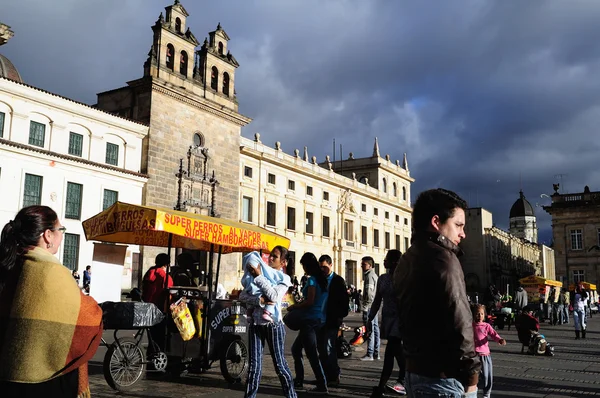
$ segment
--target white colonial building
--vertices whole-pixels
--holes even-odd
[[[267,146],[260,141],[260,137],[257,133],[253,141],[242,136],[240,146],[241,163],[240,172],[240,221],[255,224],[285,236],[291,240],[290,250],[294,263],[288,273],[299,277],[304,274],[298,261],[304,252],[312,252],[318,257],[325,253],[332,257],[335,272],[343,276],[347,283],[362,286],[362,273],[359,262],[363,256],[372,256],[375,261],[377,274],[384,273],[383,260],[388,249],[398,249],[404,252],[410,244],[412,210],[410,204],[410,186],[414,179],[410,177],[406,159],[401,163],[380,156],[377,139],[371,157],[355,158],[351,153],[349,158],[342,161],[317,163],[316,157],[309,157],[306,146],[302,155],[296,149],[293,155],[285,153],[278,142],[273,146]]]
[[[67,230],[58,255],[63,264],[71,269],[78,269],[81,274],[86,265],[91,265],[96,252],[96,257],[103,255],[101,247],[85,240],[81,222],[105,209],[117,200],[140,204],[147,177],[140,173],[143,138],[148,134],[148,127],[110,114],[81,103],[50,93],[23,83],[13,65],[4,57],[0,55],[0,194],[0,227],[4,226],[24,206],[39,204],[50,206],[56,211]],[[130,288],[132,267],[139,247],[129,245],[123,271],[123,288]]]

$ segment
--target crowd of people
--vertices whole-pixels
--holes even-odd
[[[343,278],[333,271],[332,257],[305,252],[300,260],[304,273],[299,283],[284,272],[290,258],[288,250],[280,245],[272,249],[266,263],[257,251],[244,256],[239,300],[246,304],[248,322],[249,365],[245,397],[256,397],[261,379],[263,356],[266,344],[285,396],[294,398],[304,386],[306,356],[317,385],[307,392],[323,395],[340,383],[341,372],[338,362],[338,334],[349,311],[360,312],[364,326],[366,350],[360,361],[372,361],[382,359],[381,339],[387,340],[382,371],[370,397],[381,397],[387,389],[401,395],[418,396],[476,397],[479,384],[485,398],[490,396],[493,383],[493,368],[489,345],[490,339],[503,346],[507,343],[489,323],[490,306],[468,298],[463,272],[458,257],[461,253],[459,244],[464,237],[466,202],[452,191],[433,189],[419,194],[413,209],[413,234],[411,246],[404,254],[397,250],[389,250],[383,261],[386,272],[379,277],[375,271],[375,260],[368,255],[361,259],[362,289],[347,285]],[[55,257],[65,231],[56,213],[46,205],[23,208],[3,229],[0,242],[0,362],[0,387],[6,397],[52,396],[89,397],[87,362],[96,352],[102,333],[102,312],[94,299],[78,288],[79,275],[69,272]],[[536,315],[521,287],[513,297],[490,289],[493,302],[511,303],[518,313],[516,324],[520,340],[548,346],[540,333],[538,317],[550,319],[551,324],[569,323],[569,309],[572,309],[576,338],[586,338],[587,293],[579,284],[573,292],[554,292],[547,308],[539,307]],[[191,271],[193,259],[187,252],[177,257],[177,265],[167,274],[169,255],[159,254],[143,279],[142,299],[166,311],[165,287],[199,285]],[[286,326],[298,332],[291,348],[293,371],[285,359]],[[284,310],[281,302],[292,290],[297,292],[297,300]],[[84,288],[91,283],[91,268],[87,266],[83,279]],[[165,335],[158,328],[150,331],[156,341]],[[399,369],[398,378],[390,382],[395,362]],[[435,317],[426,313],[431,307],[436,309]],[[425,285],[429,286],[427,293],[422,292]]]

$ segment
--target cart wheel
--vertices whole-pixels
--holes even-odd
[[[105,355],[103,367],[104,375],[106,381],[110,387],[118,391],[125,391],[135,384],[140,378],[145,368],[145,363],[144,354],[140,346],[136,340],[129,338],[119,338],[120,349],[116,342],[111,345]]]
[[[236,339],[234,340],[226,341],[221,352],[220,364],[221,372],[226,381],[230,383],[236,383],[241,382],[242,378],[248,367],[248,351],[244,342],[240,339]]]

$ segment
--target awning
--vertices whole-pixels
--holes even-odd
[[[561,282],[548,279],[538,276],[533,275],[520,279],[519,282],[523,285],[545,285],[558,287],[562,287],[563,283]]]
[[[288,249],[290,243],[289,239],[260,227],[224,219],[179,211],[136,205],[120,202],[116,202],[111,207],[82,223],[87,240],[106,242],[165,247],[169,245],[169,235],[172,234],[171,247],[195,250],[210,250],[210,244],[223,247],[223,253],[254,251],[270,252],[274,247],[280,245]]]

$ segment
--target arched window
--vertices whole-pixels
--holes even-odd
[[[181,33],[181,19],[178,17],[177,16],[175,23],[175,28],[176,32]]]
[[[223,94],[229,96],[229,88],[230,80],[229,75],[226,71],[223,75],[223,85],[222,90]]]
[[[204,146],[204,141],[205,143],[204,137],[201,133],[197,132],[194,134],[193,141],[195,147]]]
[[[406,188],[404,187],[402,187],[402,200],[406,201],[407,199],[407,195]]]
[[[219,73],[217,68],[215,67],[217,66],[213,66],[211,70],[211,88],[216,91],[218,90],[218,75]]]
[[[221,42],[219,42],[218,45],[218,53],[221,55],[223,55],[224,49],[223,43]]]
[[[393,186],[393,193],[394,197],[397,197],[398,195],[397,189],[397,185],[394,181]]]
[[[385,178],[383,178],[382,184],[382,188],[384,193],[387,193],[387,182]]]
[[[180,58],[180,73],[185,76],[187,76],[188,62],[188,56],[186,52],[185,51],[181,51]]]
[[[174,70],[174,48],[172,44],[168,44],[166,50],[166,65],[168,69]]]

